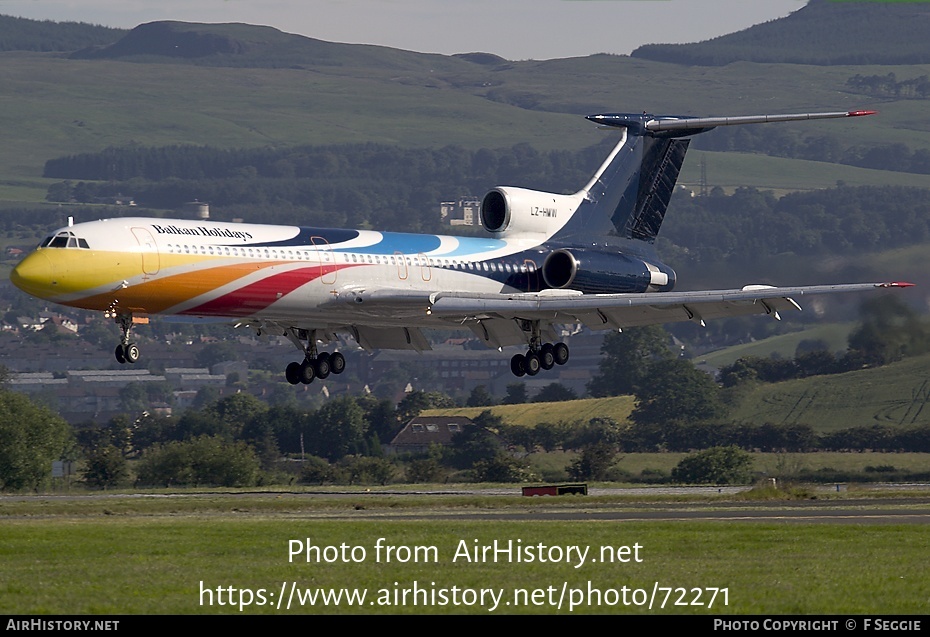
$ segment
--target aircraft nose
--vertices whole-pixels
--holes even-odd
[[[10,275],[11,282],[18,288],[31,295],[42,298],[52,292],[57,283],[53,264],[47,256],[41,252],[34,252],[23,259],[12,271]]]

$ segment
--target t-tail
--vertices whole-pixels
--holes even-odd
[[[590,115],[587,119],[607,129],[619,129],[622,137],[585,187],[571,195],[560,195],[510,187],[499,187],[490,191],[482,201],[481,218],[486,229],[502,237],[536,237],[553,244],[588,246],[638,246],[647,251],[658,235],[687,151],[691,136],[722,126],[851,117],[870,115],[876,111],[852,111],[729,117],[698,117],[619,113]]]

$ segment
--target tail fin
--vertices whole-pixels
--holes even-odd
[[[593,115],[586,118],[606,128],[622,129],[621,139],[587,185],[578,194],[583,196],[583,201],[570,219],[552,239],[560,242],[589,244],[593,242],[603,244],[608,237],[637,241],[649,244],[654,242],[660,229],[689,145],[688,137],[711,130],[720,126],[861,116],[873,114],[874,110],[840,112],[705,118],[627,114],[623,113]]]

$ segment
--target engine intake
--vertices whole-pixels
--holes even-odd
[[[562,195],[511,187],[497,187],[487,192],[482,201],[480,211],[481,222],[485,229],[500,236],[510,236],[526,234],[551,236],[569,220],[581,201],[580,195]]]
[[[549,288],[578,290],[584,293],[614,293],[668,291],[674,287],[675,279],[675,272],[666,266],[658,266],[621,253],[609,253],[577,248],[570,249],[556,249],[547,256],[542,267],[543,280]]]

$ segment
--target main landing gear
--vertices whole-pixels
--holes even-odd
[[[130,341],[130,336],[132,324],[132,314],[117,314],[115,319],[121,330],[122,335],[120,344],[115,348],[115,358],[121,364],[129,363],[132,364],[136,363],[140,357],[140,350],[136,343]]]
[[[325,379],[331,374],[340,374],[345,370],[346,364],[344,356],[338,352],[329,353],[325,352],[317,353],[315,332],[311,330],[303,330],[289,329],[285,335],[305,354],[303,362],[292,362],[285,368],[285,377],[290,384],[311,384],[315,378]]]
[[[526,354],[515,354],[511,360],[511,371],[517,377],[537,375],[541,370],[550,370],[556,365],[564,365],[569,359],[569,347],[564,343],[542,343],[541,333],[539,321],[524,321],[522,327],[523,331],[527,334],[529,348]]]
[[[550,370],[556,365],[563,365],[569,360],[569,349],[567,345],[561,342],[556,344],[546,343],[536,349],[530,348],[526,354],[515,354],[511,360],[511,371],[517,377],[537,375],[542,370]]]

